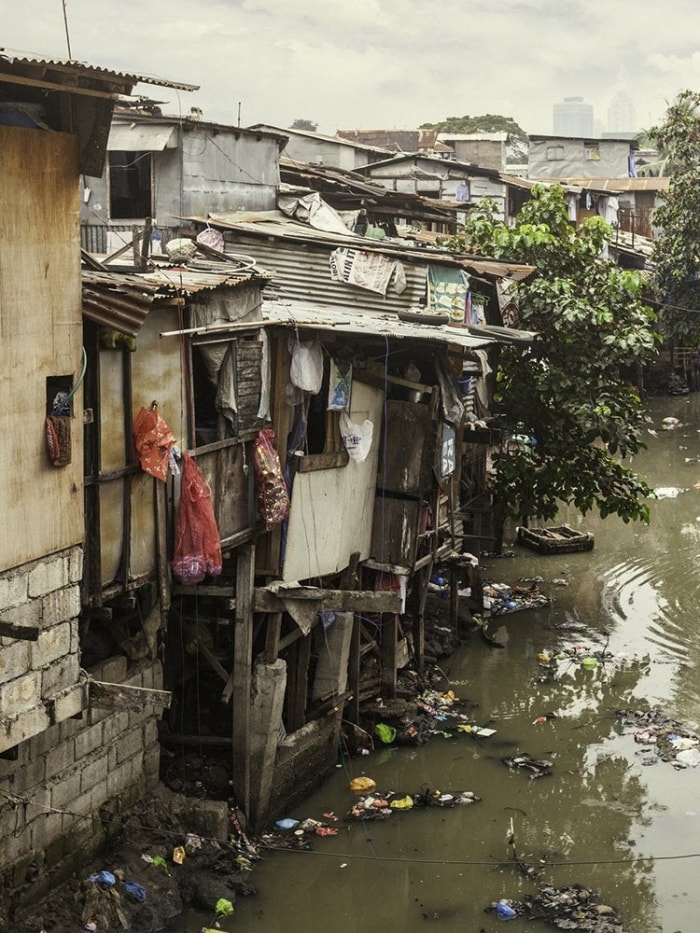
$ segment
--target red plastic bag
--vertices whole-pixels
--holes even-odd
[[[154,402],[149,409],[141,408],[136,417],[133,427],[134,440],[141,467],[146,472],[163,481],[167,480],[170,450],[172,446],[176,444],[176,438],[159,412],[157,404]]]
[[[219,575],[222,569],[222,557],[219,531],[213,510],[211,490],[194,460],[185,452],[183,460],[180,501],[176,515],[174,549],[171,565],[175,578],[184,585],[194,585],[203,581],[207,575]]]
[[[256,478],[257,508],[259,516],[264,523],[267,530],[271,530],[275,525],[280,523],[288,516],[290,504],[287,488],[275,443],[275,431],[271,428],[264,428],[259,433],[253,445],[254,463]]]

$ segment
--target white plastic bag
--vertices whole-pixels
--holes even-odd
[[[351,459],[362,462],[366,459],[371,449],[373,434],[373,423],[367,419],[361,424],[354,423],[345,412],[341,412],[339,422],[340,430],[344,445]]]
[[[321,346],[318,340],[303,342],[293,338],[292,343],[292,357],[290,369],[290,379],[293,385],[306,392],[316,395],[321,389],[323,377],[323,354]]]

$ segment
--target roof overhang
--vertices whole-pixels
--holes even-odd
[[[177,148],[177,139],[176,128],[174,124],[112,123],[107,144],[107,151],[127,151],[131,152],[142,151],[161,151],[167,148]]]

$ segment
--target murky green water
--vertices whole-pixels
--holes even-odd
[[[542,557],[517,547],[515,559],[485,560],[485,579],[512,584],[522,577],[566,578],[570,586],[540,585],[555,601],[549,608],[506,615],[494,628],[506,647],[495,649],[476,636],[449,661],[450,683],[456,694],[477,704],[476,717],[498,730],[491,739],[437,738],[420,748],[388,750],[352,760],[290,816],[319,818],[329,808],[342,816],[349,806],[348,777],[366,772],[384,789],[413,792],[425,784],[444,791],[472,790],[483,798],[474,806],[395,813],[390,820],[365,825],[340,823],[340,836],[318,839],[312,852],[269,853],[251,875],[259,895],[238,901],[234,918],[221,924],[225,930],[276,933],[380,933],[437,930],[466,933],[497,930],[502,922],[484,908],[501,897],[518,898],[538,886],[577,883],[591,888],[616,909],[628,933],[696,933],[700,925],[700,768],[677,770],[669,763],[643,764],[653,754],[634,741],[633,728],[622,728],[615,710],[656,706],[691,729],[700,729],[700,574],[700,488],[700,397],[657,399],[651,405],[656,436],[648,435],[649,450],[633,465],[664,497],[653,503],[650,528],[570,514],[560,517],[595,532],[596,548],[590,553]],[[553,679],[538,665],[537,652],[562,644],[606,645],[617,656],[629,659],[630,665],[608,664],[587,671],[577,663],[563,664]],[[553,775],[532,781],[526,773],[509,770],[500,759],[517,751],[554,761]],[[536,885],[511,866],[504,835],[512,818],[519,858],[546,862]],[[176,929],[194,933],[210,918],[189,914]],[[510,921],[511,932],[551,929],[540,922]],[[672,431],[661,430],[663,417],[677,416],[684,425]],[[549,711],[558,716],[541,725],[533,721]]]

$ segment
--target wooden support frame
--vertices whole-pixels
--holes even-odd
[[[401,597],[395,593],[369,590],[365,591],[320,589],[311,587],[301,587],[297,588],[280,589],[278,595],[265,588],[256,588],[254,592],[254,612],[276,613],[285,611],[285,600],[318,601],[319,609],[346,612],[399,613],[401,608]]]
[[[247,816],[250,812],[251,790],[251,710],[253,606],[255,555],[255,545],[249,544],[239,548],[237,554],[236,583],[236,607],[234,615],[234,657],[233,668],[229,681],[233,704],[232,727],[232,765],[233,785],[238,804]],[[228,682],[224,694],[230,689]]]

